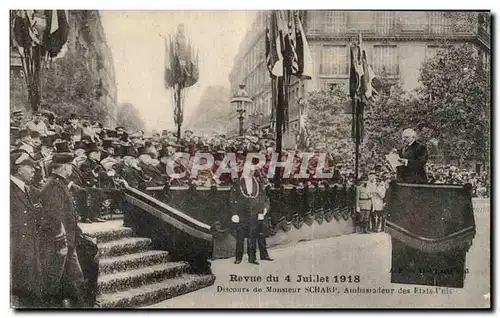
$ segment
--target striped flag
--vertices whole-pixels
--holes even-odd
[[[350,69],[350,77],[349,86],[350,96],[352,100],[352,136],[356,143],[360,143],[364,135],[364,124],[363,115],[365,106],[376,100],[378,94],[373,86],[373,82],[376,76],[368,62],[366,56],[366,52],[362,46],[362,38],[360,33],[359,35],[358,42],[350,44],[350,60],[351,64]]]
[[[282,41],[279,30],[279,25],[282,23],[278,21],[280,18],[277,11],[272,11],[269,17],[269,24],[266,28],[266,64],[272,78],[277,77],[283,76],[283,66],[282,45]]]
[[[368,63],[365,50],[362,50],[362,59],[363,73],[361,90],[363,98],[364,98],[366,103],[370,103],[376,100],[378,93],[373,86],[373,82],[376,76],[371,67]]]
[[[295,52],[294,56],[298,59],[293,63],[297,65],[296,69],[292,69],[292,74],[302,79],[312,79],[313,71],[313,61],[311,53],[301,21],[299,15],[298,11],[294,11],[292,27],[295,34],[294,38],[295,44],[294,48]]]
[[[268,23],[266,30],[266,65],[269,71],[272,82],[272,111],[271,116],[274,128],[285,132],[288,125],[288,88],[290,84],[292,75],[302,79],[311,79],[313,70],[311,53],[307,41],[300,19],[298,11],[272,10],[269,16]]]
[[[45,14],[48,27],[45,30],[45,41],[44,41],[46,50],[50,58],[56,57],[61,51],[64,45],[67,41],[69,32],[69,19],[67,10],[46,10]]]

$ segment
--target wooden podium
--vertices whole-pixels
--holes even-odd
[[[455,185],[415,184],[393,183],[389,190],[386,208],[387,217],[386,232],[392,237],[392,251],[391,282],[396,283],[448,287],[463,288],[466,270],[465,266],[466,254],[470,247],[475,234],[475,226],[470,185],[461,186]]]

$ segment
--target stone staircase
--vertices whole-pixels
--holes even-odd
[[[145,306],[187,293],[212,285],[215,280],[215,275],[200,275],[190,273],[190,265],[184,262],[171,262],[167,251],[152,250],[150,238],[134,237],[133,230],[122,226],[122,220],[111,220],[103,223],[80,224],[83,231],[97,239],[100,260],[98,285],[99,291],[98,300],[101,308],[131,308]]]

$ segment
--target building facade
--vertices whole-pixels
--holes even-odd
[[[298,128],[298,103],[300,98],[308,92],[341,84],[348,84],[349,72],[349,42],[361,33],[368,60],[377,76],[383,74],[385,78],[400,81],[406,91],[417,89],[419,70],[424,59],[433,57],[439,48],[454,44],[471,43],[477,50],[484,62],[486,68],[490,68],[490,19],[489,14],[473,12],[351,11],[301,11],[300,14],[313,58],[314,75],[312,80],[292,81],[289,94],[290,108],[290,123],[293,130]],[[240,46],[230,76],[231,91],[235,91],[239,83],[245,83],[249,94],[254,102],[247,111],[249,121],[257,121],[261,126],[269,123],[271,112],[271,101],[270,78],[265,62],[265,30],[269,11],[260,11]]]
[[[117,91],[115,79],[115,72],[112,54],[108,46],[98,10],[69,10],[69,32],[65,50],[78,53],[86,61],[87,67],[94,81],[96,94],[95,98],[102,108],[107,110],[108,115],[106,120],[103,124],[110,127],[115,127],[118,109],[117,104]],[[18,76],[21,71],[22,67],[18,54],[15,49],[11,47],[10,62],[11,76],[18,77],[20,81],[22,78]]]

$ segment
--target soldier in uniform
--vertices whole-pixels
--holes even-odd
[[[10,203],[10,218],[11,222],[10,229],[10,255],[11,277],[11,287],[12,305],[15,307],[38,307],[42,305],[42,269],[40,263],[40,239],[38,233],[38,226],[41,215],[40,209],[36,207],[36,201],[29,186],[32,180],[35,171],[34,167],[35,161],[24,151],[20,150],[16,150],[10,154],[11,163],[10,188],[11,192]]]
[[[54,237],[58,237],[65,232],[66,238],[67,255],[61,271],[60,264],[54,257],[57,253],[48,253],[44,255],[42,263],[46,271],[44,274],[44,288],[47,288],[49,295],[55,297],[59,296],[62,300],[61,305],[68,307],[79,307],[84,306],[84,301],[83,297],[85,290],[83,273],[78,258],[76,247],[76,241],[81,232],[77,224],[78,216],[75,210],[73,199],[69,190],[72,184],[69,179],[72,172],[72,167],[71,163],[75,156],[71,153],[64,153],[58,152],[53,155],[52,172],[42,190],[40,196],[40,202],[44,209],[44,223],[41,230],[42,234],[42,240],[49,246],[53,246]]]
[[[261,184],[254,175],[254,171],[250,171],[248,175],[243,174],[231,189],[230,198],[230,207],[233,215],[231,220],[236,226],[236,237],[235,264],[241,263],[243,256],[244,240],[247,236],[247,250],[249,263],[259,265],[259,263],[256,258],[256,249],[258,244],[260,255],[260,260],[272,261],[268,253],[265,240],[262,229],[265,216],[269,208],[269,200]]]
[[[385,181],[381,178],[376,179],[375,172],[373,172],[373,183],[372,190],[373,188],[372,195],[372,201],[373,211],[371,215],[371,220],[372,224],[371,228],[372,232],[384,231],[385,220],[384,211],[384,200],[386,193],[386,188]]]
[[[371,188],[368,184],[368,177],[365,175],[363,175],[360,180],[361,184],[357,186],[356,193],[356,212],[360,214],[360,226],[361,230],[364,234],[368,233],[369,221],[369,217],[372,210],[372,201]]]

